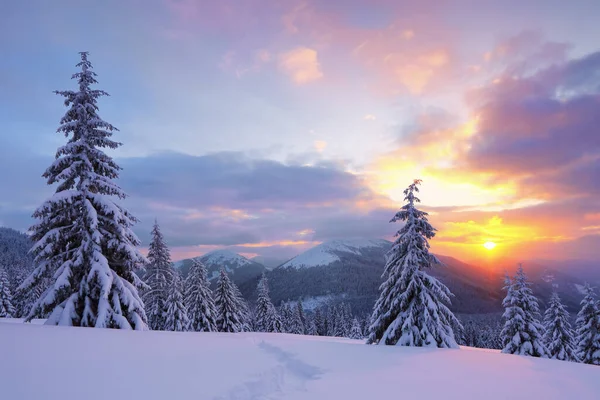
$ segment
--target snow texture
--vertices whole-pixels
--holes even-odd
[[[597,366],[501,354],[497,351],[466,348],[455,350],[382,346],[364,346],[363,342],[347,339],[267,333],[130,332],[4,323],[0,320],[0,343],[11,343],[2,349],[2,361],[0,365],[0,395],[3,399],[86,400],[124,399],[137,400],[326,400],[339,399],[352,400],[401,398],[458,400],[471,399],[502,400],[533,400],[596,399],[600,390]]]
[[[346,253],[360,255],[362,250],[369,248],[385,247],[390,245],[386,240],[370,239],[350,239],[348,240],[337,240],[326,242],[316,246],[297,256],[280,266],[279,268],[286,268],[290,267],[297,268],[307,268],[319,266],[325,266],[337,261],[342,261],[337,253]]]

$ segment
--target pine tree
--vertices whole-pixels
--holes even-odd
[[[268,281],[265,274],[263,274],[257,288],[258,296],[255,313],[256,329],[259,332],[281,332],[282,330],[281,321],[274,306],[271,301],[269,295]]]
[[[307,315],[305,316],[306,320],[306,327],[305,334],[308,335],[317,336],[318,334],[317,326],[316,325],[315,320],[314,318]]]
[[[233,282],[231,282],[232,287],[234,295],[239,305],[240,314],[242,323],[242,327],[241,332],[247,332],[252,331],[251,325],[253,320],[253,316],[247,303],[237,285]]]
[[[280,306],[280,313],[282,324],[282,332],[287,333],[291,333],[292,327],[292,311],[289,306],[282,301],[282,302]]]
[[[338,337],[347,337],[349,332],[346,328],[346,323],[344,309],[344,304],[340,304],[336,307],[334,307],[334,329],[333,336]]]
[[[502,303],[505,308],[503,316],[506,321],[501,335],[504,340],[502,352],[509,354],[514,354],[531,356],[536,357],[547,357],[547,350],[542,340],[543,332],[543,327],[537,318],[539,312],[539,308],[537,299],[533,294],[525,275],[521,264],[519,264],[516,275],[510,286],[507,290],[507,295]]]
[[[153,330],[164,330],[166,325],[167,302],[174,275],[174,271],[171,263],[170,252],[167,246],[157,221],[155,220],[151,234],[152,238],[148,250],[148,263],[146,267],[145,282],[149,288],[143,294],[143,298],[150,328]]]
[[[182,291],[183,291],[181,279],[178,273],[174,273],[172,278],[166,303],[166,310],[164,330],[169,331],[188,331],[190,323],[188,316],[186,307],[184,303]]]
[[[576,355],[580,362],[588,364],[600,365],[600,311],[593,288],[587,283],[584,288],[585,297],[581,302],[582,307],[577,316],[576,323],[577,330],[576,335],[576,340],[577,346]]]
[[[4,269],[0,269],[0,318],[13,318],[15,313],[15,309],[12,303],[12,297],[10,289],[7,275]]]
[[[548,351],[549,358],[567,361],[577,361],[574,343],[573,331],[569,319],[569,314],[564,307],[557,292],[553,291],[549,306],[545,312],[544,323],[545,332],[544,337],[544,344]]]
[[[360,324],[357,318],[352,319],[352,325],[348,336],[352,339],[362,339],[363,337]]]
[[[300,319],[302,322],[303,327],[306,329],[307,324],[306,322],[306,318],[303,306],[301,301],[299,300],[298,299],[296,306],[298,308],[298,312],[300,317]]]
[[[137,289],[144,286],[134,273],[146,260],[136,249],[140,242],[131,229],[137,219],[116,203],[112,197],[123,199],[127,195],[113,182],[118,176],[120,168],[102,149],[117,149],[121,144],[111,140],[112,132],[118,129],[99,118],[97,102],[99,97],[107,95],[104,91],[90,89],[91,85],[97,83],[87,52],[81,52],[81,62],[76,65],[82,70],[72,75],[79,83],[79,91],[55,91],[65,98],[65,105],[70,108],[60,122],[58,131],[68,136],[68,143],[57,150],[56,159],[43,175],[49,185],[58,184],[54,195],[40,206],[32,216],[39,221],[30,229],[35,243],[32,249],[37,267],[19,288],[27,290],[46,278],[51,282],[32,308],[26,320],[51,313],[45,324],[146,330],[146,315]]]
[[[240,299],[236,292],[235,286],[230,280],[224,269],[221,269],[219,279],[215,293],[215,302],[217,313],[217,328],[219,332],[230,332],[234,333],[244,331],[245,327],[243,304],[241,304]]]
[[[327,308],[326,317],[326,336],[331,336],[331,337],[335,336],[336,328],[336,308],[335,306],[330,304]]]
[[[185,302],[190,323],[190,330],[198,332],[213,332],[217,331],[217,324],[216,320],[217,314],[212,294],[207,276],[207,270],[203,263],[197,259],[192,259],[192,265],[185,281]]]
[[[421,202],[415,195],[419,190],[420,180],[416,180],[404,191],[406,204],[389,222],[404,221],[404,225],[396,234],[397,238],[386,256],[386,264],[383,275],[384,282],[380,287],[381,292],[373,311],[367,344],[378,344],[412,346],[429,346],[447,348],[458,348],[452,327],[460,324],[448,307],[452,294],[446,286],[435,278],[427,274],[425,270],[438,261],[429,251],[428,239],[435,237],[435,230],[428,222],[427,213],[417,209],[415,203]]]
[[[301,311],[302,307],[299,301],[296,306],[292,307],[291,313],[290,328],[289,333],[298,334],[305,334],[305,328],[301,316]]]
[[[326,336],[326,330],[324,322],[323,315],[319,307],[315,311],[314,322],[316,329],[316,334],[320,336]]]

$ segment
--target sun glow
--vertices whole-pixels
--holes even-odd
[[[483,247],[487,249],[488,250],[492,250],[496,247],[496,243],[492,242],[487,242],[483,244]]]

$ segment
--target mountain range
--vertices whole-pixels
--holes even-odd
[[[220,265],[224,265],[238,285],[246,298],[254,300],[259,276],[265,271],[269,280],[270,293],[274,304],[301,299],[311,307],[323,302],[340,301],[349,302],[356,313],[369,313],[379,293],[386,252],[391,248],[391,242],[380,239],[353,239],[328,241],[316,246],[270,270],[255,261],[224,250],[208,253],[200,258],[207,266],[213,277]],[[502,289],[505,271],[512,274],[516,268],[516,261],[503,258],[492,264],[483,261],[478,265],[463,262],[452,257],[437,255],[442,264],[431,268],[429,272],[446,284],[454,294],[451,307],[456,313],[473,314],[498,312],[502,310],[501,302],[504,295]],[[590,274],[581,275],[577,270],[569,271],[550,263],[534,262],[524,262],[524,268],[544,309],[554,286],[572,313],[579,308],[581,286]],[[183,265],[192,261],[186,260]]]
[[[264,271],[269,279],[271,297],[275,304],[302,299],[308,309],[324,302],[344,301],[350,303],[355,313],[369,313],[379,293],[386,252],[391,248],[391,242],[380,239],[353,239],[324,242],[287,261],[270,260],[268,268],[260,262],[261,258],[249,259],[228,250],[217,250],[198,257],[206,265],[211,281],[215,286],[219,268],[224,267],[246,298],[252,301],[256,295],[256,287],[260,276]],[[429,272],[446,284],[454,294],[451,307],[455,312],[469,314],[492,313],[501,311],[503,276],[506,270],[511,275],[516,268],[516,261],[509,259],[484,260],[467,263],[448,256],[438,255],[442,265],[432,267]],[[580,291],[584,282],[600,283],[600,268],[591,261],[550,261],[540,260],[524,262],[524,269],[532,284],[532,289],[544,307],[555,286],[571,313],[577,312],[582,295]],[[33,260],[28,251],[31,245],[29,238],[23,234],[8,228],[0,228],[0,267],[8,272],[10,284],[13,290],[31,271]],[[191,258],[173,263],[185,277],[192,263]]]

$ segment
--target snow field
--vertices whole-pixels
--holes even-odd
[[[274,400],[388,399],[392,398],[517,400],[522,399],[596,399],[600,390],[600,368],[593,366],[552,360],[501,354],[495,351],[464,348],[457,350],[363,345],[362,341],[285,334],[251,333],[140,332],[9,323],[0,320],[0,398],[9,400],[32,399],[56,400],[79,399],[119,399]]]

